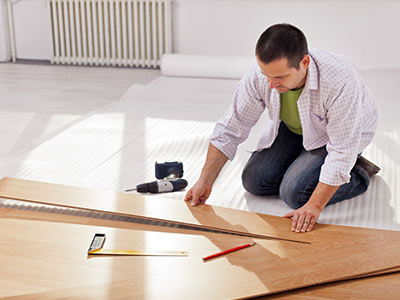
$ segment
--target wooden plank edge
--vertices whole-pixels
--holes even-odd
[[[5,300],[33,300],[44,299],[48,300],[65,299],[75,299],[79,295],[84,297],[86,300],[97,299],[96,294],[92,297],[87,294],[82,295],[81,292],[95,289],[96,287],[110,285],[110,288],[113,284],[120,285],[129,284],[129,281],[125,280],[120,280],[122,281],[104,283],[102,284],[96,284],[65,288],[58,289],[28,294],[16,295],[12,296],[0,297],[0,299]],[[236,299],[247,299],[252,298],[269,299],[270,295],[273,300],[273,297],[283,293],[289,294],[287,299],[290,299],[290,292],[299,292],[306,289],[321,286],[322,289],[324,284],[331,284],[338,283],[370,277],[378,276],[387,274],[399,272],[400,268],[396,267],[397,268],[388,269],[385,271],[381,270],[380,272],[386,272],[384,273],[373,273],[365,274],[359,277],[351,278],[312,285],[308,285],[306,286],[288,290],[283,290],[279,292],[261,294],[257,295],[251,295],[242,297]],[[121,299],[126,299],[124,298],[118,298]]]
[[[302,241],[282,238],[257,234],[252,233],[233,230],[229,230],[222,228],[204,225],[200,225],[171,220],[155,218],[131,214],[113,212],[89,208],[85,207],[55,204],[48,202],[21,198],[5,196],[1,196],[0,199],[14,200],[32,203],[38,204],[49,205],[55,207],[60,207],[72,209],[76,209],[99,213],[113,214],[126,217],[130,217],[159,222],[169,223],[178,225],[182,225],[195,228],[206,229],[218,231],[222,233],[226,233],[238,235],[255,238],[264,239],[276,240],[290,242],[305,244],[311,244],[311,242]]]
[[[272,292],[256,294],[249,296],[241,297],[236,299],[246,299],[265,296],[276,295],[280,293],[295,291],[306,288],[332,283],[337,283],[344,282],[356,279],[361,279],[388,274],[395,273],[400,271],[400,265],[398,265],[388,268],[384,268],[370,272],[365,272],[355,275],[349,276],[345,276],[330,280],[325,280],[312,284],[307,284],[297,287],[293,289],[283,289]]]
[[[31,197],[30,193],[53,193],[61,190],[64,193],[69,193],[68,189],[72,189],[71,193],[90,193],[88,197],[92,197],[90,194],[93,193],[99,192],[99,190],[91,188],[66,185],[15,178],[7,177],[3,177],[0,181],[0,197],[17,200],[69,208],[73,208],[112,213],[119,215],[137,217],[147,219],[147,217],[141,215],[141,213],[136,214],[135,211],[131,212],[130,210],[124,213],[117,210],[108,210],[108,208],[93,206],[98,209],[91,209],[91,206],[85,205],[85,203],[83,208],[80,203],[70,202],[66,202],[70,205],[63,205],[63,201],[53,201],[45,197],[43,201],[37,194],[36,197]],[[302,237],[291,238],[293,234],[288,234],[284,232],[268,232],[256,233],[256,238],[265,238],[281,240],[285,240],[293,242],[299,242],[305,244],[311,244],[311,241]],[[216,224],[217,225],[204,227],[212,229],[247,235],[252,234],[250,230],[245,227],[245,231],[221,227],[220,225]],[[176,224],[188,224],[198,226],[199,229],[206,225],[194,223],[188,220],[176,221],[173,219],[168,219],[168,221]],[[105,193],[125,199],[126,193],[104,190]],[[24,189],[26,184],[29,191],[28,194],[18,192],[19,189]],[[134,195],[141,199],[146,201],[146,197],[142,195]],[[224,208],[232,212],[236,209]],[[268,216],[279,219],[283,217]],[[158,216],[163,220],[167,220],[162,216]],[[204,205],[208,207],[213,208],[211,205]],[[155,218],[149,218],[153,220],[160,220]],[[257,213],[253,213],[251,214],[260,215]],[[239,210],[238,212],[244,212]]]

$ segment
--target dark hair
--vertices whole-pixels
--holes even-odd
[[[289,66],[298,69],[300,68],[299,64],[303,57],[308,54],[308,49],[306,37],[301,30],[290,24],[277,24],[268,28],[262,33],[257,42],[256,49],[256,55],[260,61],[267,64],[277,59],[284,58],[288,59]]]

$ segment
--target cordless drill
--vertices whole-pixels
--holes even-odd
[[[138,191],[136,192],[143,193],[159,193],[177,191],[185,188],[188,184],[188,183],[185,179],[179,178],[170,178],[172,179],[167,179],[159,180],[147,183],[140,184],[135,187],[137,188],[129,189],[125,190],[125,192]]]
[[[155,174],[157,179],[162,179],[156,181],[140,184],[135,188],[124,190],[127,192],[136,191],[140,193],[158,193],[178,191],[183,189],[189,184],[186,180],[181,178],[183,175],[183,166],[182,162],[175,161],[173,162],[155,163]]]

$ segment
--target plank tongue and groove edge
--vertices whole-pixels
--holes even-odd
[[[192,207],[184,201],[175,200],[158,197],[148,197],[140,195],[93,189],[56,184],[6,177],[0,180],[0,197],[62,207],[82,209],[98,212],[114,213],[119,215],[136,217],[150,220],[171,222],[177,224],[241,234],[257,238],[271,238],[296,242],[309,243],[306,236],[297,235],[290,230],[290,220],[280,217],[264,215],[250,212],[206,205]]]

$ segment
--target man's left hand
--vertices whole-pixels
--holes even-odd
[[[291,230],[297,232],[297,233],[302,232],[308,232],[312,230],[315,224],[318,219],[321,212],[321,209],[313,205],[307,204],[298,209],[288,213],[282,217],[292,218]]]

